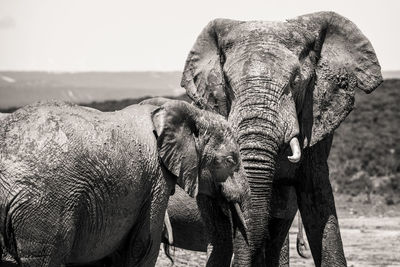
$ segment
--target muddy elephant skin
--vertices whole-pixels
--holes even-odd
[[[297,210],[296,199],[316,266],[345,266],[346,264],[329,176],[327,161],[334,131],[346,117],[353,107],[356,88],[370,94],[382,81],[380,65],[371,44],[354,23],[334,12],[318,12],[301,16],[282,22],[256,21],[241,21],[226,19],[216,19],[210,22],[199,35],[187,58],[181,83],[193,101],[201,108],[214,111],[226,117],[237,135],[242,163],[250,186],[251,200],[248,206],[250,211],[249,232],[249,247],[241,234],[236,236],[233,244],[234,266],[269,266],[288,265],[288,257],[281,252],[290,225]]]
[[[235,186],[234,177],[239,167],[239,151],[233,131],[222,116],[198,108],[183,101],[172,101],[159,107],[151,105],[134,105],[117,112],[102,112],[63,102],[41,102],[24,107],[1,119],[0,141],[0,232],[3,240],[2,249],[7,251],[22,266],[59,266],[67,264],[85,264],[108,257],[114,266],[154,266],[158,255],[164,216],[169,196],[177,183],[191,197],[207,196],[238,200],[241,196],[230,195],[224,192],[240,193],[237,189],[228,187]]]

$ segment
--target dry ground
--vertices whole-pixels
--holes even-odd
[[[400,206],[384,206],[380,199],[373,199],[373,205],[363,203],[357,199],[352,202],[348,202],[348,197],[337,197],[336,200],[339,216],[339,220],[345,253],[347,260],[348,266],[366,267],[373,266],[400,266]],[[176,249],[174,258],[176,267],[185,266],[205,266],[206,254],[198,252]],[[312,259],[303,259],[298,256],[295,245],[297,231],[296,224],[297,220],[294,220],[294,224],[290,231],[290,266],[295,267],[314,266]],[[170,262],[165,256],[161,248],[156,267],[167,266],[171,266]]]
[[[367,204],[363,203],[362,198],[351,198],[350,202],[348,196],[336,197],[336,204],[339,215],[339,220],[346,258],[349,266],[365,267],[374,266],[396,266],[400,267],[400,206],[387,206],[378,198],[371,201],[375,204]],[[186,266],[194,267],[197,266],[205,266],[206,254],[202,253],[176,249],[175,258],[175,267]],[[314,266],[312,259],[303,259],[299,257],[296,251],[295,244],[297,230],[295,223],[290,231],[290,266],[295,267]],[[156,267],[171,266],[171,262],[166,258],[161,248]],[[1,266],[14,267],[15,265],[6,263]]]
[[[348,262],[348,266],[400,266],[400,217],[361,217],[359,218],[344,218],[340,221],[341,231],[346,257]],[[175,256],[175,266],[205,266],[205,261],[206,257],[205,253],[194,252],[180,249],[176,249]],[[291,266],[314,266],[312,259],[306,259],[300,258],[297,254],[295,246],[296,234],[296,228],[292,227],[290,234],[290,262]],[[156,266],[171,266],[170,262],[163,254],[162,249]]]

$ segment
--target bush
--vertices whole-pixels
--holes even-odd
[[[356,101],[354,109],[347,118],[335,132],[333,145],[331,150],[329,162],[331,169],[331,178],[336,186],[338,192],[349,194],[359,194],[363,189],[359,179],[354,179],[360,172],[364,172],[366,176],[372,179],[384,179],[384,177],[390,177],[390,181],[387,185],[375,190],[379,194],[388,194],[388,203],[399,203],[400,200],[392,195],[400,195],[400,135],[398,132],[400,128],[400,80],[387,80],[369,96],[359,91],[356,95]]]

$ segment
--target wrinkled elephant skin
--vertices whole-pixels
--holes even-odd
[[[353,107],[356,88],[370,94],[382,81],[380,65],[371,44],[353,22],[333,12],[317,12],[282,22],[254,21],[239,21],[227,19],[216,19],[210,22],[199,35],[187,58],[181,84],[199,107],[225,115],[237,135],[243,167],[250,186],[251,199],[248,237],[249,247],[241,234],[236,236],[233,244],[234,266],[253,266],[262,265],[273,266],[288,265],[288,257],[280,252],[290,225],[296,212],[296,199],[302,216],[314,261],[317,266],[346,266],[329,175],[327,161],[334,131],[346,117]]]
[[[214,197],[236,199],[241,197],[220,194],[228,179],[230,187],[239,167],[239,152],[233,131],[223,117],[217,114],[199,109],[183,101],[171,101],[159,107],[151,105],[134,105],[117,112],[102,112],[62,102],[41,102],[24,107],[3,118],[0,130],[0,231],[3,242],[2,247],[22,266],[60,266],[66,264],[86,264],[103,259],[114,266],[154,266],[158,255],[165,212],[169,197],[177,184],[191,197]],[[229,189],[240,194],[240,190]]]

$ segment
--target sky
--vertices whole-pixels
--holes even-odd
[[[197,36],[205,25],[211,20],[218,17],[245,20],[283,20],[312,12],[326,10],[335,11],[353,21],[372,42],[383,70],[400,70],[400,1],[396,0],[375,1],[343,0],[322,1],[316,0],[289,1],[285,0],[242,0],[238,1],[232,0],[221,1],[215,0],[163,0],[157,1],[147,0],[113,1],[91,0],[0,0],[0,70],[81,71],[182,71],[187,55]]]

